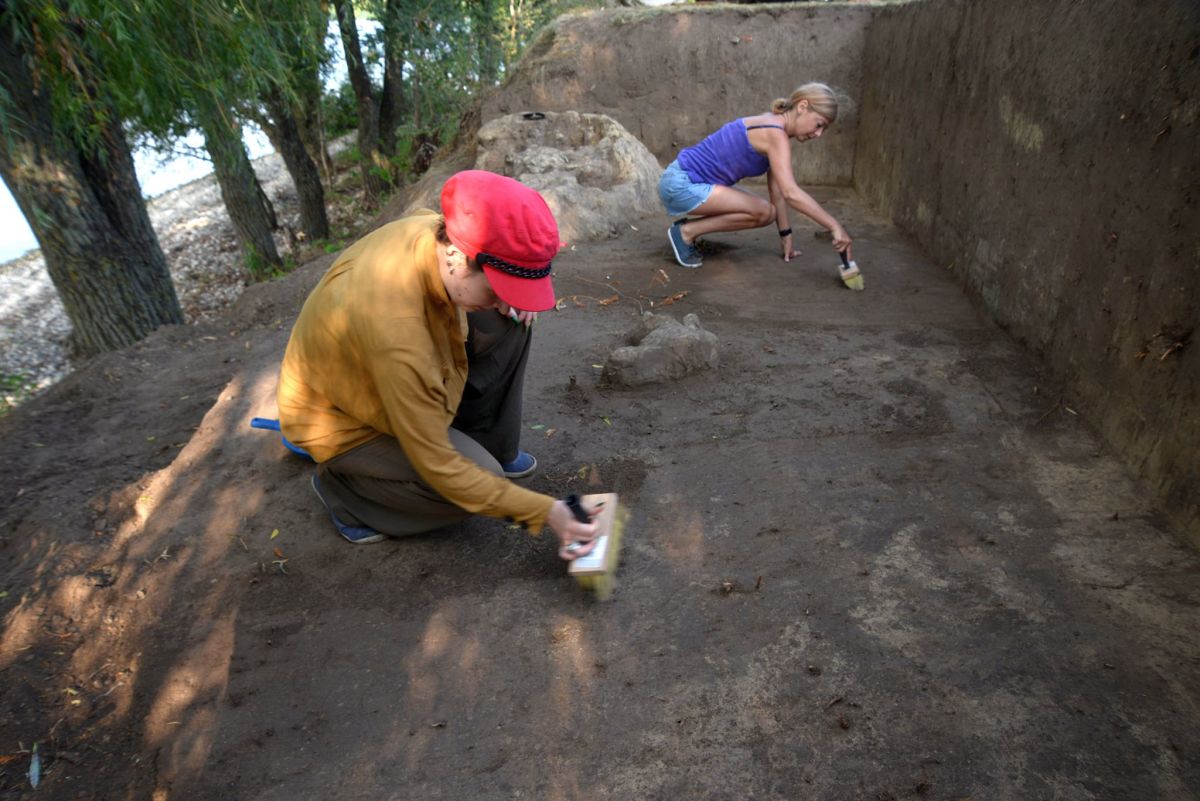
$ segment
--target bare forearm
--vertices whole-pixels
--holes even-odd
[[[796,188],[793,192],[789,193],[786,198],[787,204],[802,214],[808,217],[825,229],[832,230],[840,225],[834,217],[824,210],[822,206],[810,195],[802,189]]]
[[[783,193],[776,182],[771,180],[768,187],[771,201],[776,211],[776,224],[778,229],[784,230],[790,227],[787,201]]]

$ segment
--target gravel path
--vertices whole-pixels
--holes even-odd
[[[215,318],[239,297],[248,281],[233,228],[224,207],[215,177],[211,174],[148,201],[148,211],[170,269],[187,323]],[[0,378],[17,378],[34,390],[44,389],[68,374],[72,368],[65,348],[71,325],[48,274],[39,249],[0,266]],[[290,231],[299,230],[298,198],[281,158],[273,153],[254,161],[255,172],[273,203],[281,228],[275,237],[282,256],[292,251]]]

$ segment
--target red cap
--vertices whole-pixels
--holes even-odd
[[[552,259],[560,248],[557,224],[546,202],[538,192],[511,178],[482,170],[470,170],[455,174],[444,185],[441,195],[441,204],[448,237],[455,246],[482,265],[491,288],[502,301],[522,311],[547,311],[555,306],[555,298],[550,276]]]

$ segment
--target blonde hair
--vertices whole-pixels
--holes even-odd
[[[835,91],[825,84],[816,82],[811,82],[801,86],[794,91],[788,99],[778,98],[772,102],[771,109],[773,113],[782,114],[796,107],[800,101],[805,100],[811,109],[828,120],[830,124],[835,123],[838,113],[838,100]]]

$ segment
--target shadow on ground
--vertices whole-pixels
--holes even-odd
[[[817,195],[853,231],[868,290],[844,290],[829,245],[811,240],[799,260],[782,264],[769,231],[713,236],[701,271],[674,267],[661,218],[644,219],[615,241],[571,247],[558,261],[556,284],[564,307],[539,319],[526,396],[526,445],[545,466],[530,485],[554,495],[587,488],[618,491],[631,514],[616,598],[599,605],[567,580],[552,543],[483,519],[434,535],[355,548],[338,539],[308,487],[308,468],[248,420],[273,414],[274,373],[297,307],[328,261],[251,291],[223,324],[163,330],[138,347],[100,359],[0,422],[3,707],[0,797],[33,797],[26,774],[36,740],[42,769],[38,799],[421,799],[940,798],[1184,799],[1200,782],[1197,709],[1200,692],[1200,561],[1015,343],[977,314],[942,268],[932,264],[846,190],[824,190]],[[669,385],[621,391],[602,386],[598,367],[649,305],[672,314],[694,312],[720,340],[720,367]]]

